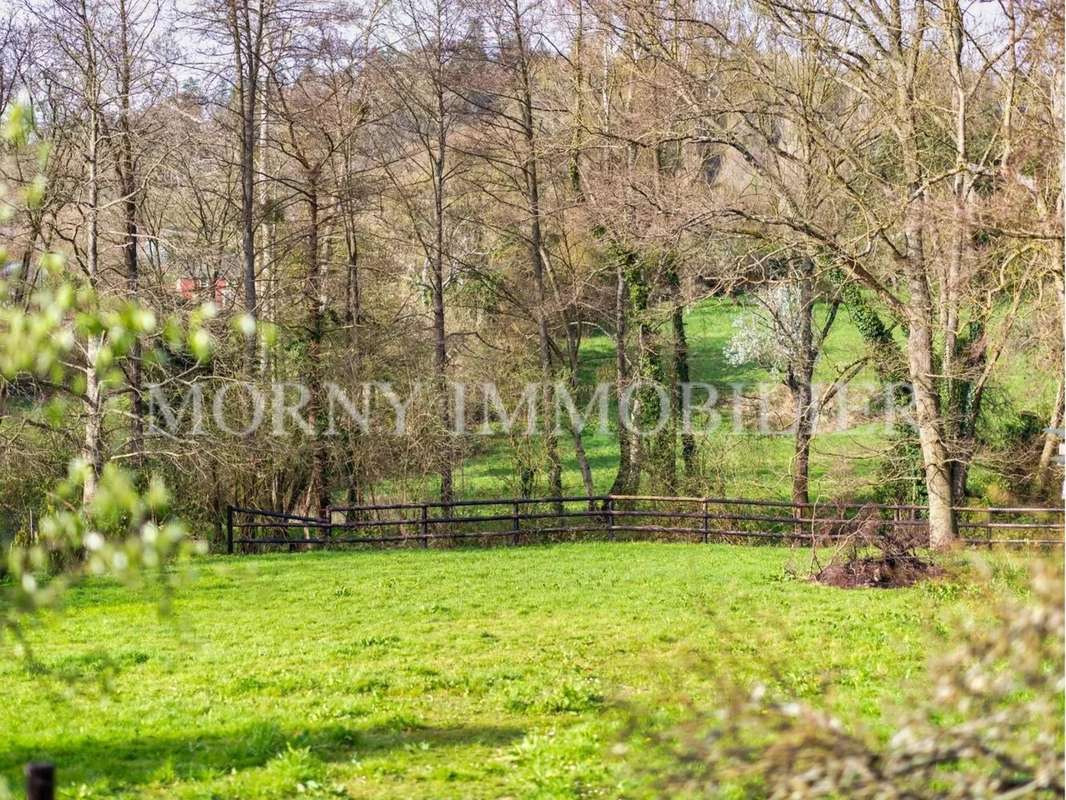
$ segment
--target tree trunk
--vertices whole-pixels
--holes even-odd
[[[261,304],[257,311],[257,319],[277,322],[277,242],[276,199],[278,180],[270,173],[269,150],[261,146],[259,172],[263,177],[260,195],[260,207],[268,210],[264,219],[263,248],[256,284],[257,301]],[[270,345],[265,337],[261,337],[258,371],[268,381],[272,375],[275,361]],[[265,87],[260,118],[259,141],[263,142],[270,141],[269,86]],[[263,293],[258,292],[260,288],[264,289]]]
[[[96,366],[96,362],[102,347],[102,335],[91,335],[88,341],[86,350],[85,427],[82,452],[82,458],[88,467],[83,486],[83,505],[89,505],[95,497],[98,479],[103,467],[102,444],[103,412],[103,394]]]
[[[673,306],[671,318],[674,348],[674,383],[673,390],[674,412],[673,417],[675,422],[681,412],[683,400],[683,386],[691,381],[689,358],[689,350],[684,318],[684,305],[681,295],[680,277],[675,267],[671,272],[670,278],[673,294]],[[686,477],[693,477],[695,472],[696,443],[694,433],[681,431],[681,456]]]
[[[796,362],[789,368],[789,382],[796,414],[792,471],[792,503],[803,506],[809,505],[809,473],[810,445],[813,432],[816,411],[813,399],[812,383],[815,360],[815,345],[813,327],[814,301],[814,283],[813,264],[809,258],[803,257],[801,261],[801,272],[798,279],[800,323]]]
[[[929,281],[929,267],[924,253],[925,195],[922,167],[918,152],[918,129],[914,87],[913,53],[903,53],[903,42],[899,39],[897,45],[896,81],[902,166],[907,187],[903,223],[905,251],[904,259],[909,295],[906,301],[908,332],[907,351],[909,376],[912,386],[916,420],[928,494],[930,547],[946,550],[955,544],[957,534],[950,460],[945,439],[934,366],[933,315]]]
[[[88,505],[94,500],[102,467],[103,392],[96,363],[103,345],[103,335],[90,334],[86,347],[85,428],[81,457],[88,467],[83,486],[83,504]],[[89,285],[95,289],[99,270],[99,183],[98,166],[100,121],[94,96],[90,108],[90,125],[87,160],[88,215],[86,253]],[[95,75],[89,78],[95,82]]]
[[[959,322],[959,295],[964,257],[969,247],[970,236],[967,203],[969,184],[966,172],[967,163],[966,140],[966,114],[967,96],[964,81],[963,50],[963,22],[958,0],[949,0],[944,10],[953,56],[950,61],[953,86],[953,108],[955,115],[955,128],[954,132],[956,149],[955,165],[956,173],[953,180],[953,223],[941,301],[941,316],[943,327],[943,371],[947,384],[947,395],[952,396],[951,387],[954,380],[954,363]],[[954,423],[949,414],[946,421],[950,428]]]
[[[619,255],[616,267],[615,326],[616,360],[616,387],[618,396],[617,437],[619,455],[618,466],[615,478],[609,491],[610,494],[630,494],[632,489],[631,440],[631,436],[621,398],[629,384],[629,367],[627,353],[627,319],[628,289],[626,279],[625,255]]]
[[[319,215],[318,174],[314,173],[309,176],[308,189],[307,279],[305,292],[308,318],[308,350],[307,354],[308,376],[308,395],[307,418],[311,431],[311,472],[308,493],[309,505],[316,504],[314,509],[318,518],[324,518],[330,503],[328,464],[325,442],[322,437],[324,406],[322,369],[325,303],[324,278],[319,260]]]
[[[544,267],[542,259],[542,238],[540,201],[532,89],[519,6],[516,1],[512,6],[515,41],[519,56],[518,63],[521,98],[522,126],[526,149],[523,172],[530,229],[529,247],[535,297],[535,315],[537,326],[542,385],[541,400],[541,417],[544,428],[543,434],[548,465],[548,492],[553,497],[562,497],[562,469],[553,417],[553,379],[551,361],[551,346],[547,310],[548,301],[545,289]],[[557,502],[554,507],[557,513],[562,513],[562,502]]]
[[[664,376],[654,327],[650,318],[651,287],[644,261],[640,255],[631,251],[626,254],[628,298],[637,326],[636,338],[637,356],[631,366],[633,382],[641,384],[639,391],[634,392],[632,413],[635,431],[630,434],[630,458],[631,480],[634,491],[639,489],[643,473],[649,474],[662,485],[670,486],[672,474],[676,469],[671,437],[650,434],[659,420],[661,398],[653,386],[663,384]],[[670,433],[668,424],[664,430]]]
[[[1051,464],[1061,437],[1057,431],[1063,427],[1064,407],[1066,403],[1066,395],[1063,382],[1061,378],[1057,386],[1056,400],[1045,437],[1036,473],[1034,477],[1033,486],[1035,492],[1041,493],[1045,490],[1047,479],[1050,473]]]
[[[434,176],[434,202],[435,244],[432,261],[432,288],[434,343],[434,363],[440,416],[443,436],[449,437],[452,426],[451,411],[447,391],[447,351],[444,291],[445,279],[444,273],[445,225],[444,217],[445,199],[445,157],[447,141],[443,83],[438,79],[437,88],[437,148],[433,164]],[[449,504],[453,499],[453,481],[450,446],[445,446],[441,451],[440,474],[440,498],[442,503]]]
[[[358,240],[355,234],[354,221],[346,206],[345,213],[345,236],[347,260],[345,317],[349,332],[350,361],[351,369],[351,386],[357,387],[361,372],[362,353],[361,348],[362,303]],[[346,488],[349,500],[358,504],[361,491],[361,476],[359,466],[359,454],[361,450],[361,431],[357,425],[353,425],[350,429],[347,459],[348,467],[348,484]]]
[[[573,439],[576,460],[582,477],[583,486],[587,497],[591,498],[594,494],[594,484],[591,469],[583,443],[582,432],[570,421],[568,423]],[[574,329],[578,322],[568,322],[566,328],[568,364],[569,369],[568,382],[571,396],[575,396],[579,382],[578,366],[579,346],[579,337]],[[589,510],[594,510],[594,501],[589,499]]]
[[[576,105],[572,126],[572,133],[568,156],[568,174],[570,186],[578,202],[584,202],[586,198],[583,190],[581,172],[581,159],[584,119],[584,0],[576,0],[576,23],[573,44],[573,89],[575,93]]]
[[[255,136],[254,101],[242,101],[241,174],[242,197],[241,216],[244,304],[246,312],[254,320],[258,320],[258,307],[256,283],[254,218],[254,145]],[[247,366],[249,370],[253,369],[256,358],[256,339],[254,333],[246,336],[245,346]],[[248,93],[253,94],[255,89],[248,89]]]
[[[1048,430],[1045,434],[1045,439],[1034,484],[1037,491],[1044,491],[1057,444],[1064,439],[1059,431],[1066,425],[1066,385],[1060,376],[1055,407]],[[1066,316],[1063,312],[1066,307],[1066,281],[1061,271],[1055,277],[1059,316],[1062,320],[1062,341],[1066,344]],[[1056,244],[1054,251],[1057,264],[1061,266],[1066,260],[1066,243],[1061,238]],[[1066,348],[1060,354],[1060,369],[1066,369]],[[1062,209],[1062,197],[1058,211],[1061,217]],[[1063,496],[1066,496],[1066,487],[1063,487]]]
[[[809,382],[792,396],[797,410],[797,421],[794,439],[794,452],[792,470],[792,504],[804,506],[809,505],[809,472],[810,446],[813,428],[812,399]]]
[[[963,56],[963,17],[958,0],[950,0],[945,9],[945,18],[952,54],[950,64],[953,87],[953,100],[956,173],[953,180],[953,213],[951,239],[940,301],[943,332],[943,354],[941,370],[944,377],[944,394],[947,404],[943,418],[952,474],[952,491],[955,498],[965,498],[968,471],[974,448],[973,435],[980,401],[971,404],[968,369],[958,363],[961,349],[959,340],[961,283],[965,264],[972,248],[968,203],[971,182],[968,173],[967,136],[967,94]]]
[[[120,62],[119,67],[119,126],[120,142],[119,157],[116,163],[122,200],[124,231],[122,247],[128,292],[132,302],[140,302],[140,283],[138,253],[137,192],[130,113],[132,85],[132,68],[128,37],[129,23],[125,0],[120,0],[119,9]],[[142,349],[139,336],[131,348],[128,366],[128,378],[131,395],[131,422],[130,445],[136,464],[142,463],[144,446],[144,406],[142,394]]]
[[[932,317],[928,288],[923,275],[910,277],[910,314],[907,347],[908,363],[914,398],[916,422],[922,454],[928,495],[930,546],[936,549],[946,549],[953,545],[957,537],[951,464],[943,438],[933,364]]]
[[[345,319],[349,330],[349,341],[352,349],[357,356],[360,351],[360,332],[359,327],[362,321],[361,294],[358,242],[353,233],[346,233],[347,262]]]
[[[263,13],[258,13],[254,28],[247,0],[227,0],[227,13],[233,47],[234,66],[238,104],[240,108],[240,132],[241,226],[244,304],[246,313],[257,321],[259,312],[257,297],[256,279],[254,211],[255,203],[255,152],[257,140],[256,112],[263,27]],[[245,366],[248,371],[254,370],[256,358],[256,337],[254,332],[245,339]]]

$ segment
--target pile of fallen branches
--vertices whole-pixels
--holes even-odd
[[[927,535],[923,526],[903,524],[882,519],[876,507],[861,509],[852,519],[835,524],[832,529],[818,532],[812,538],[810,579],[818,583],[844,588],[888,588],[910,586],[922,580],[942,574],[940,568],[919,553],[927,544]],[[827,546],[832,548],[831,554],[825,562],[819,555]]]

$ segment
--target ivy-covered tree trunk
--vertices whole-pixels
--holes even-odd
[[[324,321],[326,303],[323,272],[319,251],[320,206],[317,171],[309,176],[307,197],[308,203],[307,261],[305,296],[308,317],[307,324],[308,345],[307,352],[307,382],[308,394],[307,417],[311,432],[311,466],[308,490],[308,507],[321,519],[326,515],[330,501],[327,449],[322,434],[324,424],[325,406],[322,376]]]
[[[662,418],[664,401],[669,404],[669,396],[663,399],[665,377],[655,326],[651,317],[651,299],[652,289],[645,258],[631,251],[626,258],[626,278],[630,306],[636,326],[636,356],[632,365],[632,385],[637,387],[631,396],[631,415],[634,430],[630,435],[630,465],[633,488],[637,491],[644,473],[663,486],[670,486],[676,477],[675,455],[669,421]]]
[[[947,381],[945,394],[947,405],[945,417],[949,424],[952,460],[951,465],[953,491],[956,498],[966,497],[969,469],[976,451],[977,424],[981,409],[984,384],[978,379],[986,361],[984,326],[974,320],[967,327],[965,334],[955,338],[956,352],[953,364],[956,373],[951,380]]]
[[[627,273],[626,260],[631,257],[627,252],[616,256],[615,317],[616,371],[616,387],[619,400],[617,407],[617,441],[619,457],[617,470],[609,494],[630,494],[633,488],[631,452],[631,435],[628,429],[629,423],[625,406],[621,400],[630,383],[629,362],[627,351],[629,290],[626,278]]]
[[[894,414],[898,410],[909,406],[912,394],[906,385],[907,373],[906,360],[889,327],[871,305],[858,284],[849,281],[840,285],[840,297],[864,342],[875,371],[880,379],[891,390],[884,399],[887,405],[885,412]],[[921,453],[912,426],[898,418],[893,428],[891,449],[880,469],[881,477],[877,494],[881,502],[925,504],[927,495],[924,488],[924,472]]]
[[[670,271],[670,280],[673,293],[673,304],[671,317],[674,351],[674,364],[672,394],[674,408],[672,418],[676,426],[676,421],[681,413],[684,387],[691,379],[689,359],[689,349],[684,317],[684,304],[681,296],[680,281],[676,268]],[[682,461],[686,477],[692,477],[695,473],[696,440],[691,432],[682,430],[680,435]]]

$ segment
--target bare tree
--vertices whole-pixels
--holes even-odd
[[[441,430],[446,437],[453,427],[453,417],[448,395],[449,351],[446,312],[446,287],[457,262],[452,241],[456,227],[453,184],[464,167],[453,140],[461,121],[466,117],[470,106],[456,89],[462,85],[463,67],[469,68],[470,60],[461,58],[461,51],[470,28],[470,18],[462,6],[442,0],[404,0],[395,6],[392,24],[400,38],[387,46],[388,60],[380,65],[397,109],[393,117],[394,146],[411,153],[414,163],[414,176],[384,158],[386,170],[427,267],[432,321],[434,384]],[[445,445],[439,453],[440,497],[445,504],[454,498],[451,446]],[[428,183],[429,203],[425,203],[420,195],[423,183]]]
[[[85,120],[77,128],[78,151],[84,165],[81,176],[81,189],[72,200],[78,219],[73,228],[56,231],[59,237],[68,240],[88,287],[93,291],[101,291],[101,214],[105,202],[102,195],[105,144],[103,130],[104,107],[106,103],[103,64],[105,45],[98,35],[107,26],[101,7],[84,0],[54,3],[49,10],[37,9],[37,15],[54,57],[42,68],[43,78],[67,101],[74,100],[86,113]],[[102,372],[106,365],[101,362],[106,346],[106,332],[89,332],[83,344],[84,391],[81,395],[83,422],[81,457],[84,464],[83,502],[89,504],[94,497],[105,457],[104,423],[106,394]],[[51,120],[58,120],[62,112],[55,108]]]
[[[694,42],[686,60],[662,57],[676,69],[678,91],[702,129],[695,140],[728,153],[742,172],[759,178],[761,190],[757,195],[716,196],[700,220],[714,220],[743,235],[774,239],[781,246],[815,252],[865,286],[906,326],[908,371],[929,499],[931,539],[935,547],[947,547],[956,539],[954,462],[941,388],[941,321],[955,329],[953,291],[937,291],[943,266],[933,247],[938,191],[946,184],[965,195],[968,183],[957,182],[959,148],[950,164],[939,166],[924,144],[930,118],[941,109],[940,85],[928,79],[937,31],[960,24],[922,0],[904,6],[895,0],[869,0],[847,8],[833,3],[796,5],[770,0],[757,8],[762,12],[721,26],[685,14],[686,36]],[[805,202],[795,175],[814,165],[828,209]],[[964,222],[953,203],[956,245],[966,245]],[[818,70],[812,81],[790,53],[811,53],[806,62]],[[1006,51],[979,51],[987,72]],[[800,131],[808,147],[798,152],[786,130]],[[967,158],[967,171],[982,171]],[[966,114],[957,98],[954,114]],[[957,283],[949,268],[947,287]]]

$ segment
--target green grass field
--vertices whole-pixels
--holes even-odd
[[[340,797],[365,798],[578,798],[639,794],[640,781],[611,750],[631,709],[665,725],[677,716],[682,696],[709,705],[720,685],[758,682],[833,708],[849,720],[879,727],[883,711],[926,692],[926,663],[955,619],[977,615],[999,594],[1015,590],[1019,573],[998,558],[991,581],[945,580],[906,590],[837,590],[789,578],[785,567],[804,558],[783,548],[643,543],[590,543],[503,549],[309,553],[199,560],[174,599],[171,615],[160,617],[155,599],[108,582],[93,582],[73,591],[63,614],[46,618],[28,635],[47,674],[35,673],[6,649],[0,663],[0,773],[17,793],[22,763],[42,757],[57,762],[64,798],[243,798]]]

